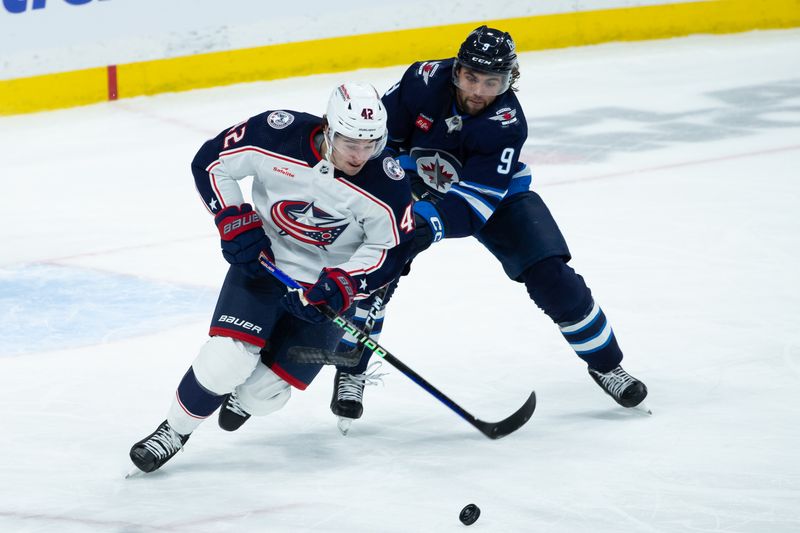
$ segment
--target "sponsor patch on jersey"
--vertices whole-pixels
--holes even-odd
[[[383,168],[388,177],[394,180],[402,180],[405,175],[405,171],[396,160],[392,157],[386,157],[383,161]]]
[[[423,131],[429,132],[433,122],[433,119],[423,114],[419,114],[415,122],[416,127]]]
[[[518,110],[511,108],[508,107],[497,110],[495,116],[490,117],[490,120],[497,121],[501,122],[501,126],[507,126],[513,124],[517,122],[516,114]]]
[[[428,86],[429,79],[433,77],[436,73],[439,67],[439,61],[431,61],[433,62],[426,61],[421,64],[418,69],[417,74],[418,76],[422,76],[424,83]]]
[[[285,111],[275,111],[268,115],[267,121],[269,125],[275,129],[282,129],[290,125],[294,121],[294,117],[292,114]]]
[[[289,167],[283,166],[273,166],[272,171],[290,177],[295,177],[295,174],[291,171]]]

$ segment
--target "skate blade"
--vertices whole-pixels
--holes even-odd
[[[337,422],[337,426],[340,432],[343,436],[347,436],[348,433],[352,424],[353,419],[343,417],[339,417]]]
[[[125,479],[129,479],[131,478],[138,477],[144,473],[143,471],[136,467],[134,467],[125,475]]]

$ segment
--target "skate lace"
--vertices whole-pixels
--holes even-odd
[[[635,381],[633,377],[628,374],[620,367],[618,367],[607,373],[594,372],[600,379],[605,389],[616,398],[621,397],[622,393]]]
[[[363,397],[363,392],[364,386],[383,384],[383,377],[388,373],[377,373],[382,364],[381,361],[375,361],[368,366],[364,373],[356,374],[340,373],[339,384],[337,395],[339,400],[347,400],[361,402]]]
[[[226,408],[239,416],[244,417],[248,417],[249,415],[243,407],[239,400],[238,396],[232,392],[226,404]]]
[[[180,436],[166,424],[158,429],[156,433],[149,439],[143,443],[144,447],[160,459],[166,458],[176,453],[183,447]]]

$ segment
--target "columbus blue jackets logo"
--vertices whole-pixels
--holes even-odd
[[[275,129],[282,129],[290,125],[294,121],[294,117],[292,114],[285,111],[274,111],[267,116],[267,121],[270,126]]]
[[[441,150],[437,151],[431,150],[414,148],[409,155],[416,159],[417,173],[429,187],[433,188],[443,193],[450,189],[451,185],[459,181],[459,170],[461,166],[458,160],[450,154]]]
[[[310,244],[323,248],[332,244],[349,225],[344,218],[335,217],[307,202],[284,200],[274,204],[271,209],[271,217],[283,235],[288,235],[306,244]]]
[[[392,156],[386,157],[383,161],[383,168],[388,177],[394,180],[402,180],[405,176],[404,169],[400,165]]]

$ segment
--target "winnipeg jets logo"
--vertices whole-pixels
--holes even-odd
[[[281,231],[281,235],[288,235],[306,244],[314,245],[324,249],[333,243],[348,226],[344,218],[337,218],[314,206],[314,204],[301,201],[284,200],[274,204],[271,209],[271,218]]]
[[[497,121],[501,122],[501,126],[507,126],[517,122],[516,114],[518,110],[506,107],[501,109],[497,110],[495,115],[489,118],[490,120]]]
[[[452,184],[459,181],[458,170],[461,166],[454,157],[442,151],[420,150],[416,149],[412,151],[412,157],[416,155],[417,173],[427,185],[443,193],[447,192]]]
[[[429,79],[434,76],[439,67],[439,61],[435,61],[433,62],[426,62],[422,63],[418,69],[417,74],[422,76],[424,81],[425,85],[428,85]]]
[[[285,111],[274,111],[267,117],[267,121],[270,126],[275,129],[282,129],[286,127],[292,123],[295,117],[292,114]]]

